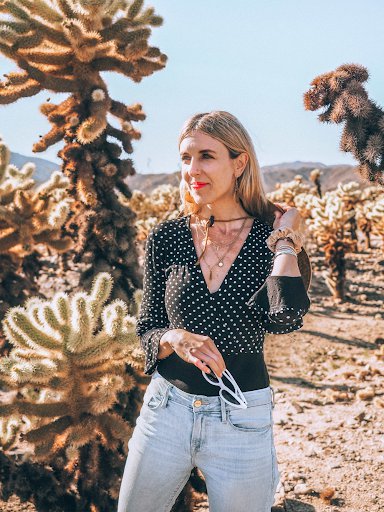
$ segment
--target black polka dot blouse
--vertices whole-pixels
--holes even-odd
[[[219,289],[213,293],[209,292],[200,266],[195,266],[197,255],[190,226],[190,214],[176,219],[162,221],[151,230],[146,241],[144,264],[143,296],[136,328],[146,359],[144,373],[150,375],[157,369],[162,376],[179,388],[189,393],[211,396],[218,395],[219,387],[209,384],[195,365],[184,361],[175,351],[165,359],[157,360],[160,339],[166,331],[177,328],[208,336],[213,340],[223,357],[227,368],[236,380],[241,390],[245,391],[263,388],[269,386],[269,379],[263,356],[263,344],[266,333],[283,334],[300,329],[303,325],[303,317],[309,309],[310,302],[302,277],[272,276],[273,256],[265,242],[273,228],[256,217],[249,233]]]

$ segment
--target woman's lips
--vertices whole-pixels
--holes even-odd
[[[198,189],[203,187],[208,184],[206,183],[195,183],[191,185],[193,187],[191,188]]]

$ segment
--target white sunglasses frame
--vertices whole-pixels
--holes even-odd
[[[216,375],[216,373],[211,370],[215,375],[219,382],[217,383],[211,382],[204,371],[202,369],[202,373],[205,379],[211,384],[217,386],[221,387],[219,394],[224,401],[230,405],[238,408],[245,409],[247,408],[247,402],[243,394],[235,380],[229,371],[226,369],[221,373],[231,382],[234,387],[237,394],[236,394],[224,384],[221,378]],[[222,394],[223,390],[227,391],[231,395],[240,403],[238,404],[234,404],[226,399]]]

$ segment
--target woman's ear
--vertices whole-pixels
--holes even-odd
[[[240,176],[244,170],[248,162],[249,158],[248,154],[244,152],[238,155],[236,159],[236,167],[238,174],[239,172],[238,176]]]

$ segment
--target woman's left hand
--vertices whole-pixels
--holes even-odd
[[[274,215],[275,213],[275,220],[273,224],[273,228],[277,229],[281,227],[289,227],[296,231],[300,230],[302,218],[299,212],[296,207],[289,206],[285,203],[273,203],[284,209],[284,214],[279,211],[275,210]]]

